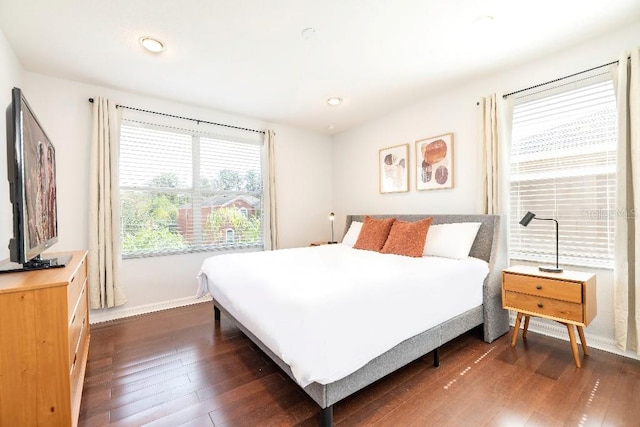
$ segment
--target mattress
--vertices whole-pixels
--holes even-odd
[[[461,260],[433,257],[414,258],[354,249],[345,245],[338,244],[273,251],[217,255],[204,260],[199,276],[199,295],[209,292],[223,307],[290,367],[298,384],[303,387],[313,382],[329,384],[354,372],[376,357],[405,340],[415,335],[482,304],[483,282],[489,271],[487,262],[471,257]]]

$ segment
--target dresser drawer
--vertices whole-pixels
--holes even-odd
[[[523,275],[505,273],[503,276],[503,285],[505,290],[537,296],[580,304],[583,302],[582,291],[582,283],[543,278]]]
[[[79,297],[81,291],[85,283],[87,276],[87,267],[86,256],[78,267],[75,273],[72,277],[69,283],[67,292],[68,294],[68,309],[69,319],[71,319]]]
[[[77,345],[77,349],[71,361],[69,374],[70,378],[71,404],[71,410],[73,415],[73,419],[77,420],[79,412],[85,372],[88,353],[90,327],[88,321],[88,317],[85,316],[83,326],[81,330]]]
[[[515,310],[520,312],[525,311],[539,314],[545,316],[571,322],[584,323],[583,316],[583,305],[574,303],[541,297],[516,292],[506,291],[504,294],[504,299],[503,304],[505,308]]]
[[[72,365],[80,344],[81,337],[84,330],[87,329],[88,318],[87,313],[87,300],[86,295],[87,287],[86,284],[81,289],[81,293],[80,293],[76,311],[73,313],[69,327],[69,351],[70,361],[69,359],[70,366]]]

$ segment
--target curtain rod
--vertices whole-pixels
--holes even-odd
[[[615,61],[585,70],[578,72],[559,78],[542,83],[538,84],[503,95],[503,99],[516,94],[532,89],[536,88],[563,80],[585,73],[596,70],[597,69],[606,67],[617,63],[620,61]]]
[[[198,124],[202,123],[225,127],[230,128],[252,132],[263,134],[265,134],[265,131],[263,131],[247,128],[224,124],[191,118],[164,113],[132,107],[121,105],[116,105],[116,108],[122,108],[141,112],[159,115],[167,117],[175,118],[197,122]],[[95,102],[92,97],[87,100],[91,103]]]

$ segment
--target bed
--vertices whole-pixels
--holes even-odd
[[[437,349],[443,344],[475,327],[483,324],[485,342],[491,342],[508,331],[508,316],[501,303],[501,271],[505,266],[504,252],[501,248],[500,217],[491,215],[371,215],[378,219],[393,217],[403,221],[416,221],[431,216],[433,225],[439,224],[476,222],[480,225],[467,260],[453,260],[428,258],[418,259],[358,250],[342,245],[328,245],[271,252],[217,256],[205,260],[200,275],[200,294],[209,291],[213,298],[215,320],[219,320],[221,312],[233,322],[311,397],[321,408],[322,425],[332,425],[333,404],[424,355],[434,351],[434,366],[438,364]],[[443,303],[449,298],[434,299],[425,289],[440,295],[453,288],[455,304]],[[346,231],[353,221],[364,221],[364,216],[347,216]],[[269,265],[278,266],[272,276],[262,275]],[[252,263],[252,268],[236,268],[234,262]],[[453,283],[462,285],[467,282],[473,284],[466,288],[447,285]],[[352,271],[367,272],[368,276],[354,275]],[[430,272],[428,279],[419,273],[424,270]]]

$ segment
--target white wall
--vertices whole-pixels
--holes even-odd
[[[22,67],[0,28],[0,108],[2,112],[0,118],[0,141],[6,141],[6,130],[5,109],[11,102],[11,89],[14,87],[20,87],[21,83]],[[9,197],[9,184],[7,178],[7,171],[6,148],[0,149],[0,261],[7,259],[9,255],[8,245],[9,239],[12,235],[12,208]],[[4,147],[4,144],[0,143],[0,147]]]
[[[280,236],[281,247],[293,247],[308,246],[310,242],[330,240],[330,231],[329,214],[332,209],[331,202],[331,143],[329,137],[315,134],[286,126],[272,125],[277,135],[276,162],[278,186],[277,192]]]
[[[56,148],[60,240],[51,250],[64,251],[87,247],[88,237],[87,225],[88,185],[91,125],[91,105],[88,101],[89,97],[105,96],[119,104],[172,114],[252,128],[273,128],[276,132],[276,159],[281,247],[305,246],[312,241],[329,238],[327,215],[331,208],[331,171],[328,166],[331,160],[331,138],[292,128],[153,98],[26,72],[23,77],[23,91]],[[92,321],[132,314],[181,301],[191,300],[196,290],[196,276],[202,261],[209,253],[123,260],[122,279],[125,284],[128,303],[105,314],[96,310],[92,311]],[[0,242],[9,238],[2,234]]]
[[[343,223],[345,214],[383,213],[480,213],[480,195],[481,154],[479,147],[476,103],[479,97],[495,93],[507,93],[616,60],[623,51],[639,44],[640,25],[640,21],[632,25],[562,52],[488,76],[479,76],[472,81],[427,97],[424,101],[395,112],[334,137],[333,148],[333,205],[339,220],[338,224]],[[381,195],[378,190],[377,156],[380,148],[406,143],[410,143],[410,164],[415,158],[415,140],[449,132],[454,132],[454,188],[449,190],[415,191],[415,171],[410,167],[410,192]],[[613,305],[612,274],[611,270],[597,270],[598,315],[586,331],[594,345],[613,350]],[[566,336],[560,329],[543,322],[539,324],[540,331],[549,333],[560,330],[559,336]]]

